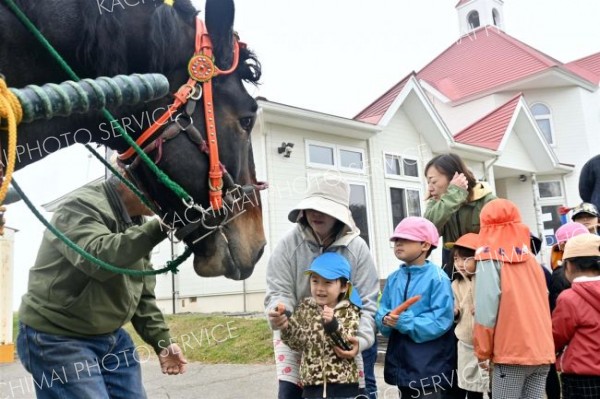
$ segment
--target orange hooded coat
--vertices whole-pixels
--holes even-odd
[[[529,228],[521,222],[521,216],[515,204],[505,199],[496,199],[483,206],[480,217],[481,221],[480,239],[482,246],[476,251],[477,273],[475,292],[475,315],[474,344],[476,356],[482,361],[487,359],[500,364],[527,365],[541,365],[554,363],[555,358],[551,319],[546,282],[541,267],[531,252],[529,246],[530,239]]]

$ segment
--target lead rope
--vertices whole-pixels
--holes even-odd
[[[81,248],[53,226],[41,215],[13,178],[11,183],[15,188],[31,211],[46,228],[65,243],[69,247],[89,261],[111,272],[129,275],[154,275],[169,272],[177,273],[179,265],[183,263],[193,252],[187,246],[184,253],[174,260],[168,262],[166,267],[156,270],[140,271],[120,268],[109,264],[93,256]],[[117,130],[157,176],[159,181],[168,187],[185,203],[194,204],[193,198],[179,185],[170,178],[156,166],[125,130],[112,114],[103,107],[102,114],[112,125],[113,121]],[[59,64],[69,77],[75,81],[81,81],[78,76],[32,22],[12,0],[4,0],[6,4],[17,17]],[[16,119],[12,119],[11,113],[8,113],[9,129],[9,156],[6,181],[2,185],[2,190],[6,184],[6,192],[8,189],[8,181],[12,178],[11,157],[13,170],[16,154]],[[11,144],[10,126],[14,126],[14,150],[10,152]],[[150,203],[142,196],[138,196],[147,207]],[[11,108],[13,116],[16,106],[11,99]],[[122,181],[126,180],[117,172],[116,174]],[[0,223],[0,234],[2,231],[2,223]],[[133,190],[137,195],[140,190]],[[16,109],[20,110],[20,103]],[[131,184],[125,183],[129,188]],[[0,216],[0,221],[4,219]],[[4,210],[0,209],[1,214]]]
[[[88,261],[93,263],[101,268],[109,271],[115,273],[133,276],[144,276],[162,274],[170,271],[175,274],[178,272],[178,267],[192,254],[192,250],[188,246],[185,250],[184,253],[174,260],[166,262],[166,266],[160,269],[146,270],[134,270],[117,267],[107,263],[93,256],[80,247],[60,231],[55,228],[48,220],[43,217],[30,200],[21,189],[15,179],[12,179],[12,185],[22,198],[31,211],[45,227],[55,235],[71,249],[80,255]]]

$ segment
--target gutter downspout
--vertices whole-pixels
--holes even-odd
[[[489,184],[489,171],[492,166],[498,161],[499,157],[499,155],[497,155],[490,160],[486,161],[483,162],[484,168],[484,172],[483,177],[484,181],[488,182]],[[493,186],[495,190],[495,183]]]
[[[542,243],[542,249],[545,245],[545,240],[543,234],[544,230],[543,221],[543,215],[542,208],[540,202],[540,197],[538,181],[535,173],[531,173],[531,177],[533,196],[533,201],[534,209],[536,220],[537,233],[537,237],[541,239]],[[539,254],[541,263],[544,264],[544,251],[541,249]]]

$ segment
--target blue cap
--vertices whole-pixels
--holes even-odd
[[[351,274],[351,268],[349,263],[346,258],[339,254],[334,252],[325,252],[314,259],[306,273],[315,273],[328,280],[333,280],[343,278],[350,280]]]
[[[347,297],[351,303],[358,307],[362,307],[362,301],[356,290],[351,286],[351,268],[349,263],[346,258],[339,254],[334,252],[325,252],[314,259],[308,270],[307,269],[306,274],[315,273],[328,280],[335,280],[340,278],[344,278],[348,280],[349,287]]]

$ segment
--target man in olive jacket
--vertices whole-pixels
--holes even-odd
[[[148,360],[151,351],[142,347],[135,348],[129,334],[121,327],[130,321],[137,332],[157,353],[163,374],[179,374],[185,372],[186,361],[180,349],[172,340],[162,314],[156,305],[154,276],[131,276],[109,272],[86,260],[46,229],[34,267],[30,270],[28,290],[23,297],[19,313],[20,322],[17,343],[18,354],[24,366],[32,375],[37,398],[92,398],[96,399],[133,398],[146,398],[141,378],[141,363]],[[133,270],[152,270],[148,253],[167,236],[156,219],[144,223],[143,216],[153,215],[130,190],[113,176],[106,182],[91,183],[75,191],[60,205],[52,220],[52,224],[80,247],[97,258],[116,266]]]

